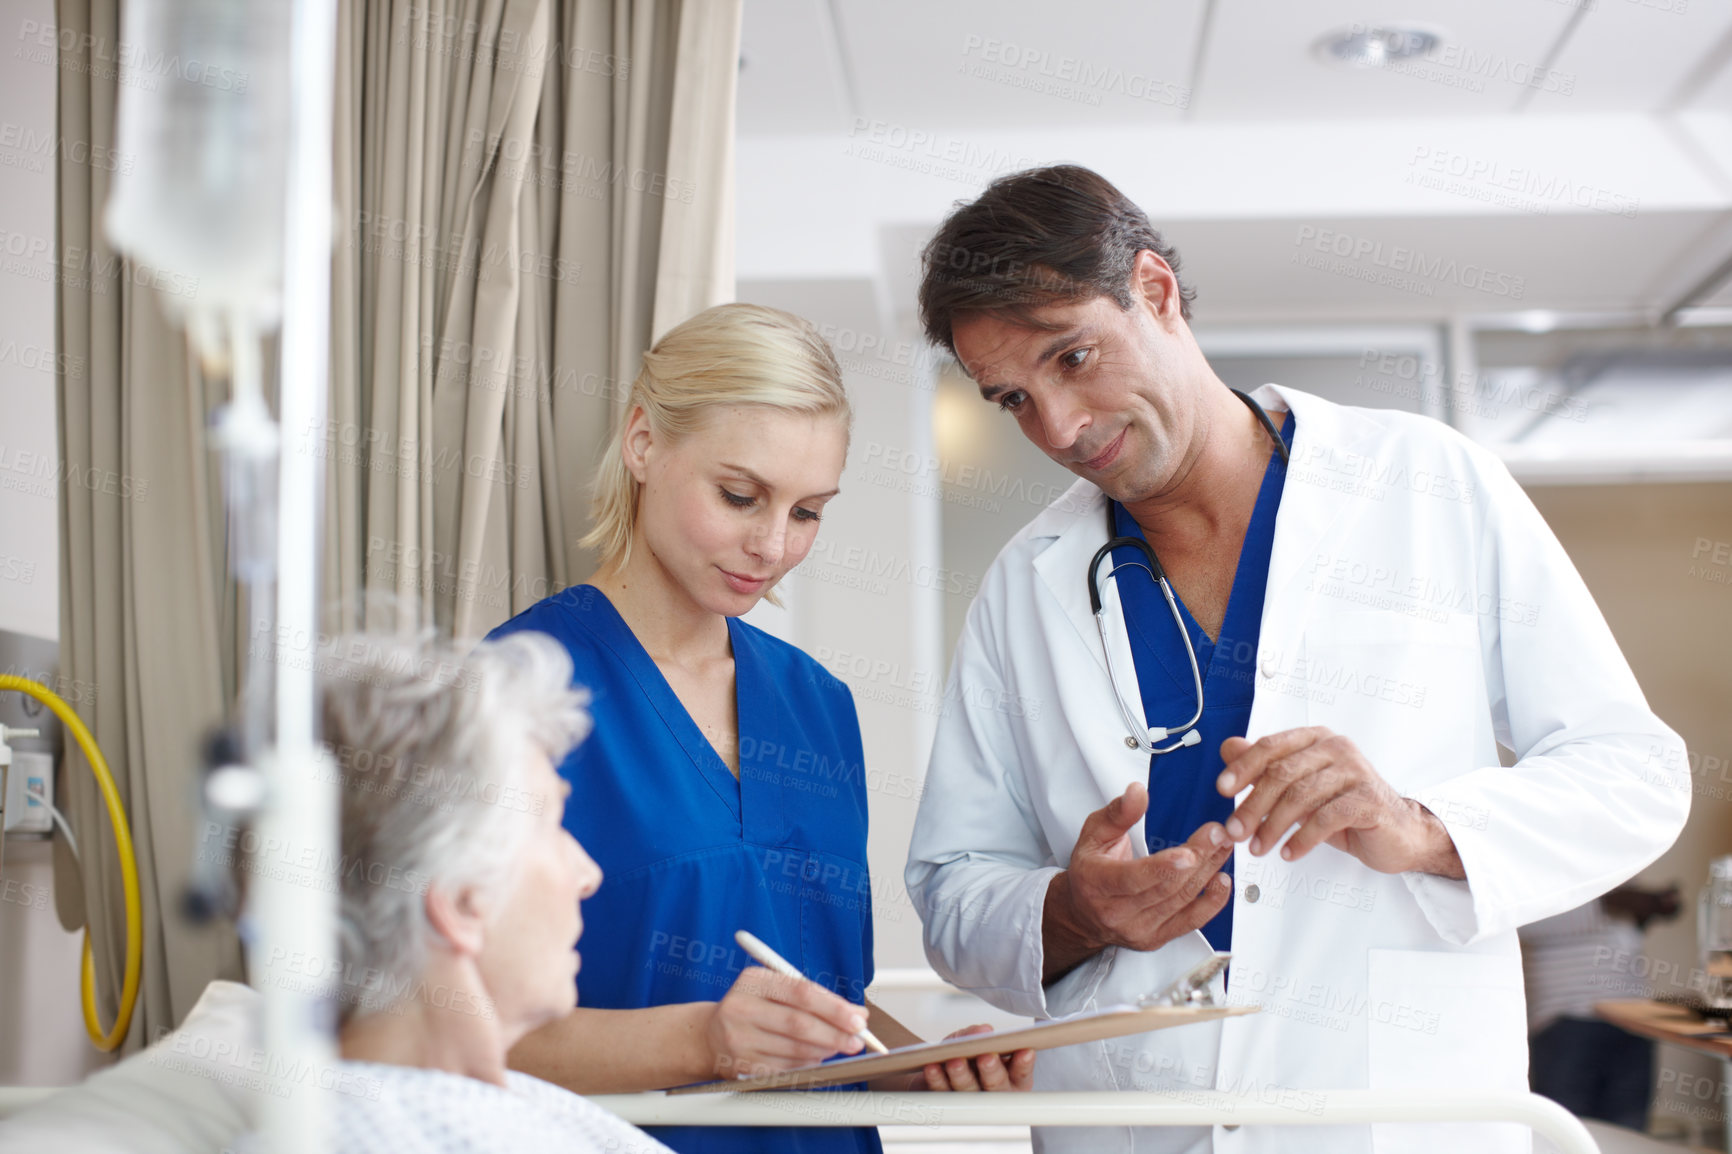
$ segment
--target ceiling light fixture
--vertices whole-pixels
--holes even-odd
[[[1441,42],[1441,35],[1430,30],[1411,26],[1375,26],[1356,24],[1327,34],[1315,43],[1313,51],[1319,58],[1332,65],[1356,69],[1377,68],[1401,61],[1424,56],[1434,51]]]

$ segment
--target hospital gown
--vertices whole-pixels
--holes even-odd
[[[506,1072],[506,1087],[440,1070],[359,1062],[342,1062],[332,1098],[333,1154],[669,1154],[666,1146],[578,1095],[517,1071]]]

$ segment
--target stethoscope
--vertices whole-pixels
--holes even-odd
[[[1088,588],[1091,607],[1101,639],[1113,695],[1129,731],[1125,739],[1126,747],[1157,756],[1199,743],[1201,738],[1196,726],[1204,712],[1204,694],[1199,664],[1189,635],[1167,577],[1152,546],[1142,537],[1116,536],[1115,503],[1110,497],[1106,503],[1107,541],[1094,555],[1088,570]],[[1124,567],[1144,568],[1158,585],[1185,646],[1193,677],[1196,705],[1195,713],[1186,722],[1170,727],[1148,727],[1138,719],[1121,692],[1105,624],[1105,612],[1097,574],[1100,563],[1117,548],[1129,546],[1139,550],[1147,563],[1127,562]],[[1249,408],[1272,439],[1284,466],[1289,462],[1289,450],[1266,412],[1249,394],[1233,388],[1232,392]],[[1158,745],[1175,733],[1182,734],[1168,745]],[[1106,576],[1116,579],[1118,564]]]

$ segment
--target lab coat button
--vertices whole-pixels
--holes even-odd
[[[1260,899],[1260,889],[1258,885],[1254,883],[1246,886],[1244,890],[1244,897],[1247,902],[1254,904]]]
[[[1127,748],[1134,750],[1138,748],[1139,744],[1137,740],[1134,736],[1128,735],[1124,738],[1124,742]]]
[[[1271,680],[1275,677],[1278,665],[1277,659],[1273,653],[1265,653],[1261,658],[1259,664],[1259,670],[1263,678]]]

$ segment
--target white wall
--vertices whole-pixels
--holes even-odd
[[[0,629],[54,640],[58,625],[58,543],[56,398],[53,261],[44,247],[53,241],[55,177],[59,153],[55,139],[56,72],[52,63],[39,62],[34,38],[54,21],[52,0],[0,0],[0,171]],[[0,1085],[57,1085],[74,1082],[104,1060],[89,1043],[82,1025],[79,998],[80,936],[61,930],[52,906],[52,874],[47,843],[10,838],[0,868],[0,1036]]]
[[[925,965],[918,924],[902,882],[902,871],[942,692],[948,654],[941,646],[939,592],[934,579],[940,565],[935,503],[897,485],[876,484],[872,461],[889,445],[900,451],[930,445],[933,380],[919,365],[897,365],[894,348],[914,343],[897,336],[894,321],[883,317],[871,281],[846,279],[821,282],[740,281],[738,299],[786,309],[811,319],[837,349],[855,415],[848,463],[838,496],[827,508],[814,550],[784,584],[791,620],[782,625],[759,619],[777,612],[760,608],[751,619],[803,648],[853,689],[863,732],[870,813],[869,866],[872,873],[876,963],[879,968]]]
[[[0,69],[0,628],[50,638],[57,636],[57,545],[54,308],[53,264],[40,247],[53,238],[55,173],[55,76],[53,68],[14,53],[26,43],[30,23],[52,24],[52,0],[0,0],[0,45],[6,63]]]

